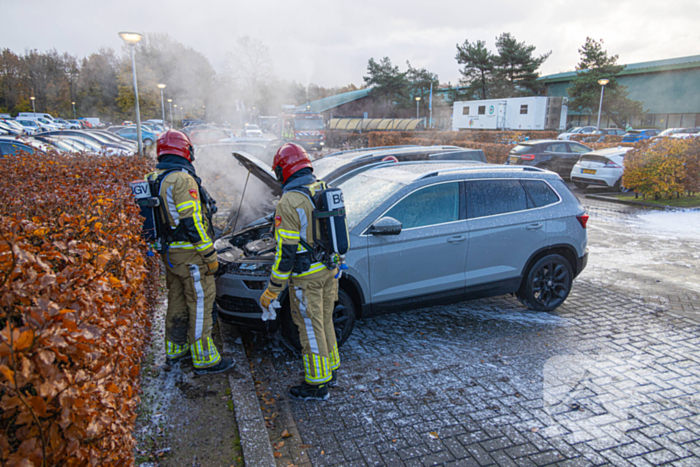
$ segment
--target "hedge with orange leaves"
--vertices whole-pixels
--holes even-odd
[[[128,187],[128,181],[140,178],[153,167],[151,160],[134,157],[71,157],[52,154],[45,156],[24,155],[0,159],[0,170],[3,175],[0,196],[0,464],[10,466],[97,465],[133,465],[133,428],[139,396],[140,360],[144,351],[157,291],[156,285],[158,262],[146,256],[146,247],[139,237],[140,221]]]

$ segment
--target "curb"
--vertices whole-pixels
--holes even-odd
[[[224,353],[234,358],[237,363],[234,370],[228,374],[229,383],[231,388],[231,396],[234,406],[234,411],[240,437],[244,464],[249,466],[262,467],[277,467],[272,448],[258,400],[246,353],[240,340],[238,328],[219,321]]]
[[[640,201],[622,200],[617,198],[609,197],[602,195],[585,195],[585,198],[621,204],[644,207],[652,208],[662,210],[687,210],[696,211],[700,210],[700,208],[690,208],[678,207],[648,203]]]

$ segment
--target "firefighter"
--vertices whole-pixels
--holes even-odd
[[[271,166],[282,186],[283,194],[277,205],[275,215],[275,239],[277,244],[275,260],[267,287],[260,299],[262,307],[267,309],[289,282],[289,296],[292,320],[298,328],[302,349],[305,378],[301,385],[290,388],[290,396],[295,399],[310,400],[326,400],[329,396],[328,387],[337,385],[337,372],[340,362],[332,316],[338,292],[337,269],[331,270],[316,258],[313,253],[313,205],[308,193],[312,196],[315,191],[325,188],[325,184],[314,177],[310,157],[300,145],[288,143],[278,149]]]
[[[177,130],[168,130],[157,139],[157,171],[147,175],[147,179],[154,180],[161,176],[159,194],[163,204],[159,212],[163,229],[164,251],[161,255],[166,271],[166,284],[168,291],[165,340],[167,365],[191,357],[195,373],[200,375],[224,372],[233,366],[233,360],[220,355],[211,337],[213,324],[212,309],[216,292],[214,275],[218,268],[218,259],[213,244],[213,231],[211,220],[215,203],[202,186],[193,166],[194,149],[187,135]]]
[[[282,133],[282,139],[289,140],[294,140],[294,133],[291,127],[291,124],[288,120],[284,125]]]

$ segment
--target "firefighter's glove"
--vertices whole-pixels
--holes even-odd
[[[204,274],[208,276],[215,275],[219,267],[218,261],[215,261],[210,263],[206,263],[208,268],[207,272]]]
[[[269,288],[264,291],[264,292],[260,298],[260,303],[263,309],[267,310],[272,302],[273,301],[277,299],[277,294],[269,290]]]

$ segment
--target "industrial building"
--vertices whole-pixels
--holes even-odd
[[[700,126],[700,55],[630,64],[616,77],[620,84],[628,87],[630,99],[644,102],[644,110],[649,112],[644,119],[638,118],[632,120],[631,124],[636,128],[653,127],[663,129],[667,128]],[[540,77],[545,86],[545,95],[552,97],[568,97],[567,89],[578,72],[573,71]],[[591,113],[578,113],[569,108],[569,123],[576,126],[595,125],[597,120],[597,109],[593,109]],[[603,114],[600,127],[614,126],[614,122]]]

